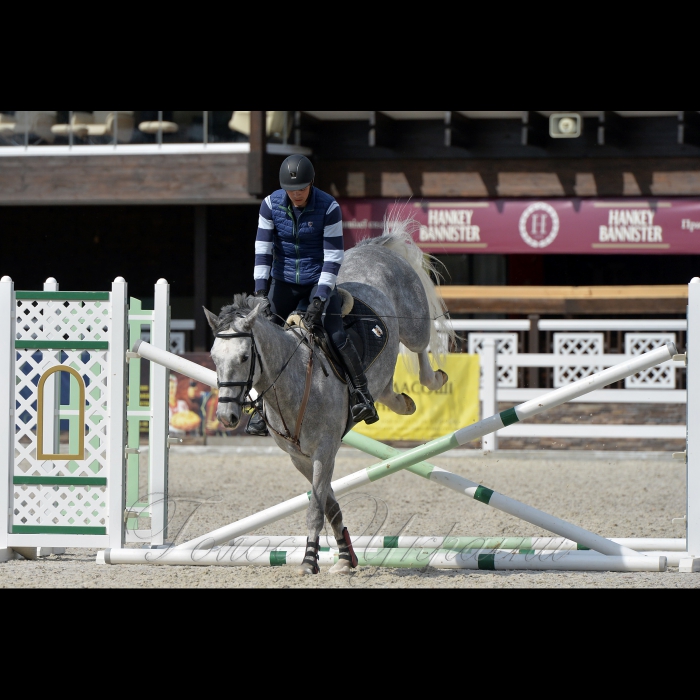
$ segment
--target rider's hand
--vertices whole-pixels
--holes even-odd
[[[324,308],[324,302],[321,298],[315,297],[311,302],[306,311],[303,320],[305,325],[308,329],[312,329],[317,326],[322,326],[322,316]]]
[[[272,313],[269,302],[268,294],[267,290],[263,289],[255,292],[255,298],[262,298],[266,302],[265,307],[262,311],[263,315],[268,319],[272,317]]]

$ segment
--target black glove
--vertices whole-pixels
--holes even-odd
[[[255,297],[264,299],[267,303],[262,311],[264,317],[268,319],[272,317],[272,313],[269,302],[268,294],[267,290],[262,289],[255,292]]]
[[[261,297],[268,298],[268,294],[267,290],[263,289],[262,289],[255,292],[255,297]]]
[[[324,302],[320,297],[315,297],[311,302],[306,311],[303,320],[305,325],[308,329],[312,329],[318,326],[322,326],[322,316],[324,308]]]

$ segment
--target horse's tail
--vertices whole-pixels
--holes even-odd
[[[447,306],[437,290],[442,279],[440,267],[445,268],[435,257],[424,253],[414,241],[412,234],[421,225],[410,216],[406,217],[399,213],[384,217],[384,227],[382,236],[361,241],[366,245],[381,245],[398,254],[408,262],[419,277],[427,298],[430,318],[434,321],[430,324],[430,349],[439,362],[448,351],[450,341],[454,341],[456,336],[447,316]]]

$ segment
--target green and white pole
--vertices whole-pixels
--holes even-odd
[[[411,568],[423,568],[427,566],[440,569],[574,571],[666,571],[667,559],[663,556],[606,556],[591,552],[567,552],[559,553],[550,551],[527,554],[518,554],[511,552],[485,552],[481,551],[457,552],[450,550],[430,548],[422,549],[369,549],[357,553],[359,567]],[[98,553],[97,564],[134,564],[198,566],[260,566],[265,567],[301,564],[305,553],[305,548],[272,549],[260,547],[245,548],[224,546],[193,552],[175,548],[155,550],[109,549]],[[319,565],[326,566],[333,565],[338,559],[338,552],[319,552]]]
[[[524,537],[432,536],[400,535],[396,536],[376,535],[352,537],[352,542],[355,550],[362,548],[385,549],[439,548],[459,551],[472,550],[514,550],[520,553],[530,553],[534,551],[590,551],[588,547],[563,537]],[[245,535],[229,541],[228,546],[275,548],[287,548],[306,547],[307,535]],[[685,538],[607,538],[614,542],[632,549],[636,552],[676,552],[681,553],[687,551]],[[322,535],[319,539],[321,549],[338,549],[335,537]]]
[[[676,352],[675,344],[669,343],[664,346],[643,354],[515,407],[417,447],[335,481],[331,484],[336,497],[467,443],[506,426],[533,416],[585,394],[671,359]],[[173,548],[190,552],[209,549],[306,509],[311,496],[311,491],[184,543]],[[542,526],[556,534],[572,539],[604,554],[638,556],[634,551],[579,528],[568,531],[577,533],[576,537]],[[150,563],[146,561],[138,561],[140,555],[146,554],[147,550],[127,550],[133,553],[133,563]],[[591,535],[596,546],[592,547],[580,538],[581,533]],[[548,516],[551,525],[559,520]],[[180,372],[187,374],[183,365]],[[494,505],[491,494],[489,504]],[[483,490],[478,495],[487,495]]]
[[[602,537],[594,533],[511,498],[470,480],[425,462],[407,466],[406,470],[453,490],[461,494],[509,514],[602,554],[621,556],[636,556],[638,552],[628,547]],[[344,439],[345,443],[379,458],[390,458],[401,453],[394,448],[354,432],[350,432]]]

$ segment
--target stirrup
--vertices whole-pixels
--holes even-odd
[[[251,416],[245,429],[246,434],[257,436],[270,436],[265,422],[258,412],[254,412]]]
[[[351,413],[354,421],[357,423],[364,421],[369,425],[378,421],[379,417],[373,403],[372,398],[369,393],[356,389],[352,394],[352,398],[355,403],[351,407]]]

